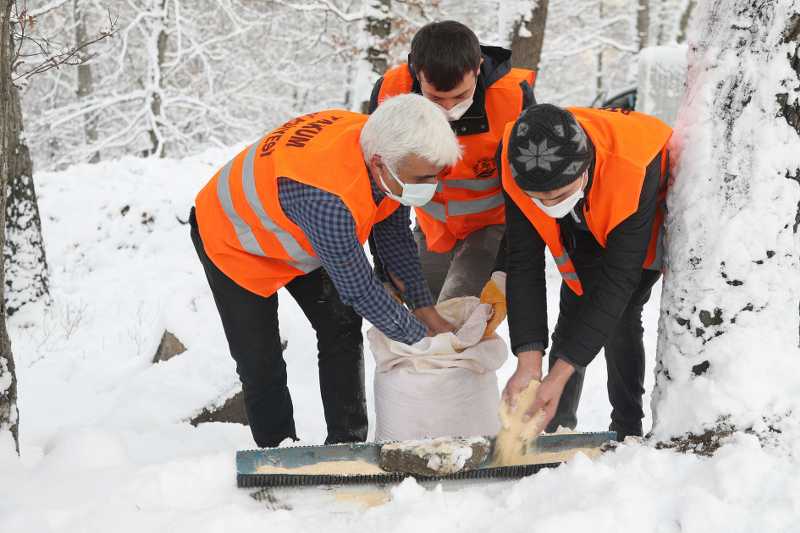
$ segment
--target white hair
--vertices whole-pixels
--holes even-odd
[[[461,156],[461,147],[445,115],[440,108],[424,97],[416,94],[405,94],[389,98],[379,105],[364,125],[360,135],[360,143],[365,160],[369,161],[376,153],[388,165],[394,168],[404,158],[410,155],[415,155],[434,165],[447,166],[455,164]]]

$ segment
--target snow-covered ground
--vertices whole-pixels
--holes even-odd
[[[425,488],[409,480],[391,491],[391,502],[375,507],[312,497],[312,492],[295,499],[289,510],[260,502],[235,486],[234,452],[253,445],[248,428],[232,424],[205,424],[195,428],[185,421],[208,403],[227,396],[239,386],[214,305],[184,224],[195,194],[220,164],[237,150],[214,150],[185,160],[145,160],[130,158],[36,176],[51,275],[52,306],[27,307],[9,320],[19,381],[21,459],[14,455],[8,442],[0,442],[0,532],[40,532],[371,531],[658,531],[800,531],[800,434],[795,423],[784,421],[780,440],[763,448],[755,436],[737,434],[711,459],[631,443],[592,462],[581,455],[563,467],[519,481],[476,485],[458,490]],[[286,358],[298,432],[306,443],[321,443],[325,436],[312,330],[292,298],[280,292],[281,333],[289,340]],[[580,430],[604,430],[609,416],[603,359],[599,358],[589,369],[579,415]],[[151,361],[164,328],[174,332],[189,351],[156,366]],[[646,308],[647,388],[651,390],[659,291]],[[550,272],[550,305],[556,306],[558,277]],[[367,387],[371,409],[372,357],[367,350]],[[514,369],[511,358],[498,374],[502,385]]]

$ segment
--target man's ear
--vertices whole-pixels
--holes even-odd
[[[370,163],[369,167],[371,172],[373,173],[373,177],[378,178],[382,168],[386,166],[382,159],[380,155],[374,154],[370,159],[369,163]]]
[[[369,160],[370,166],[374,168],[378,168],[382,163],[382,160],[379,154],[373,154]]]

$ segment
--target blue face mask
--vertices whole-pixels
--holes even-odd
[[[425,205],[431,201],[436,191],[437,183],[427,184],[410,184],[402,182],[394,172],[388,165],[384,165],[391,177],[401,186],[402,192],[400,196],[393,194],[381,176],[380,177],[382,185],[386,191],[386,195],[402,204],[407,206],[420,207]]]

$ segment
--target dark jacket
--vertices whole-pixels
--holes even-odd
[[[579,367],[585,367],[597,355],[608,339],[640,281],[651,233],[661,182],[661,156],[659,153],[647,167],[637,211],[617,226],[608,236],[606,248],[602,248],[590,232],[582,219],[577,223],[571,214],[558,220],[563,241],[580,277],[582,267],[599,267],[599,271],[593,278],[594,284],[585,287],[579,315],[574,324],[568,325],[569,336],[555,355]],[[499,251],[495,269],[507,272],[507,291],[508,317],[512,350],[515,354],[527,350],[544,350],[548,345],[548,328],[545,277],[545,242],[530,222],[509,196],[505,194],[506,216],[506,234]],[[583,198],[573,211],[582,214]],[[591,176],[595,170],[593,162],[589,170]],[[593,184],[589,181],[585,196]],[[502,168],[498,160],[498,170]]]

